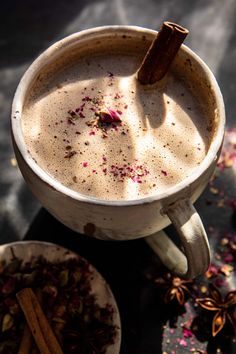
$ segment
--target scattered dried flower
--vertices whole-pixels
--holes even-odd
[[[99,122],[104,123],[112,123],[121,122],[120,114],[116,111],[110,108],[107,107],[97,112],[97,114],[99,117]]]
[[[228,277],[232,272],[234,268],[233,267],[233,266],[226,264],[225,264],[221,266],[219,270],[219,272]]]
[[[42,305],[46,315],[50,321],[55,334],[62,345],[64,353],[71,353],[78,352],[82,354],[99,353],[105,353],[108,346],[114,342],[116,334],[116,328],[113,324],[113,309],[107,305],[99,306],[94,295],[91,293],[91,272],[89,268],[89,264],[83,259],[71,259],[64,262],[49,262],[42,257],[37,258],[33,257],[31,261],[24,264],[15,257],[10,264],[0,263],[1,273],[0,285],[1,289],[0,294],[0,353],[17,353],[24,326],[24,316],[16,300],[15,296],[16,292],[23,288],[28,284],[30,279],[31,285],[36,291],[41,289]],[[16,265],[20,266],[16,269]]]

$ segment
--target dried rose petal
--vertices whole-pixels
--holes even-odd
[[[7,282],[3,285],[2,289],[2,293],[6,295],[7,294],[9,294],[13,292],[15,288],[15,279],[13,278],[9,278]]]
[[[189,329],[185,327],[183,329],[183,336],[186,338],[192,337],[193,335],[192,331]]]
[[[167,176],[167,172],[163,170],[161,170],[161,173],[165,176]]]
[[[46,285],[45,287],[44,285],[43,291],[43,295],[44,293],[47,297],[47,303],[49,307],[53,306],[58,295],[58,291],[56,287],[52,285]]]
[[[57,296],[58,292],[56,287],[52,285],[46,285],[45,287],[44,285],[43,292],[46,293],[55,298]]]
[[[104,108],[104,109],[96,113],[99,117],[99,121],[103,123],[110,123],[121,122],[121,120],[120,116],[118,112],[110,108]]]
[[[212,278],[212,277],[217,275],[218,271],[217,267],[215,265],[211,264],[208,269],[205,273],[205,275],[208,279]]]
[[[19,305],[18,305],[17,301],[11,298],[7,298],[4,300],[4,304],[8,307],[8,310],[11,315],[15,315],[19,313],[20,309]]]
[[[77,117],[77,115],[75,111],[74,110],[70,110],[69,109],[68,114],[71,114],[69,115],[73,118]]]
[[[231,199],[231,201],[230,199],[228,203],[229,205],[235,213],[236,209],[236,199]]]
[[[221,273],[226,276],[228,276],[226,277],[230,276],[231,272],[233,272],[234,268],[233,266],[226,264],[225,264],[221,266],[219,270],[220,272]]]
[[[78,153],[75,151],[66,151],[66,153],[64,157],[65,158],[69,158],[69,159],[75,155],[76,154]]]
[[[187,347],[187,343],[186,340],[182,339],[180,339],[179,344],[182,346]]]
[[[121,120],[120,114],[119,112],[114,110],[110,108],[108,108],[108,110],[113,119],[113,121],[120,122]]]

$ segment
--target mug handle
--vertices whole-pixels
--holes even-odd
[[[184,249],[184,253],[176,246],[163,230],[162,230],[144,238],[148,244],[159,257],[166,267],[170,269],[171,272],[182,278],[191,279],[203,274],[208,268],[210,263],[210,251],[208,239],[203,225],[199,215],[190,200],[182,200],[173,204],[163,211],[169,218],[176,229],[180,238],[181,243]]]

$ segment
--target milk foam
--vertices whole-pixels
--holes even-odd
[[[128,200],[140,198],[164,191],[191,175],[204,158],[207,152],[210,138],[207,128],[207,117],[192,93],[180,79],[170,73],[166,77],[164,84],[146,87],[138,83],[135,74],[140,62],[139,58],[128,54],[107,56],[102,54],[87,58],[79,58],[76,63],[60,71],[56,76],[34,86],[23,111],[22,125],[25,141],[32,156],[40,167],[64,185],[80,193],[107,200]],[[114,110],[121,117],[121,122],[103,124],[99,123],[99,114],[107,108]]]

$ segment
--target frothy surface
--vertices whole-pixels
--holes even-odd
[[[109,56],[100,54],[87,59],[79,58],[77,63],[65,68],[47,83],[43,81],[33,88],[24,109],[22,124],[24,136],[28,149],[35,160],[46,172],[66,186],[81,193],[102,199],[113,200],[136,199],[164,191],[189,176],[205,157],[209,144],[209,133],[207,129],[207,118],[201,107],[183,82],[169,72],[164,85],[150,88],[140,85],[137,81],[135,74],[141,59],[127,54],[118,55],[110,54]],[[107,109],[112,109],[121,118],[121,122],[101,123],[99,116]]]

